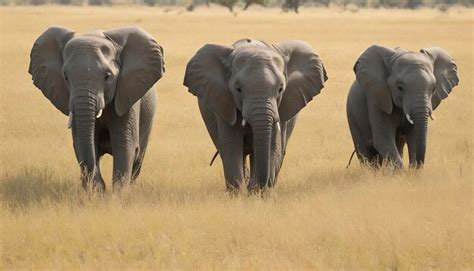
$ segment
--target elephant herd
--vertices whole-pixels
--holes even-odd
[[[35,42],[31,51],[29,70],[34,83],[58,110],[69,116],[68,125],[72,132],[74,150],[81,169],[81,179],[84,189],[105,190],[105,184],[100,172],[99,158],[107,153],[113,156],[113,187],[133,182],[139,174],[146,150],[156,108],[156,93],[153,86],[165,73],[163,49],[150,34],[137,27],[120,28],[107,31],[95,31],[82,35],[64,27],[49,27]],[[250,191],[260,191],[275,185],[298,114],[322,89],[328,78],[322,60],[306,42],[294,40],[270,45],[260,40],[242,39],[230,45],[206,44],[197,51],[187,64],[183,83],[197,99],[200,112],[210,136],[223,162],[227,191],[238,191],[245,183]],[[353,67],[356,77],[349,91],[347,102],[347,116],[356,154],[362,163],[376,168],[387,160],[397,168],[403,168],[402,156],[405,143],[408,147],[410,166],[419,167],[423,165],[425,158],[428,119],[440,103],[458,83],[457,68],[452,58],[441,48],[426,48],[416,52],[373,45],[364,51]],[[246,173],[246,157],[250,160],[250,175],[247,182]]]

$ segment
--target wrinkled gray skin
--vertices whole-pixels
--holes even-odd
[[[288,141],[294,127],[297,113],[321,91],[327,78],[322,62],[309,45],[301,41],[291,41],[270,45],[254,40],[242,39],[230,46],[207,44],[200,49],[188,63],[183,84],[188,87],[190,92],[198,97],[198,103],[202,116],[212,140],[218,151],[223,162],[226,186],[229,191],[239,190],[245,181],[245,164],[246,156],[250,155],[250,177],[248,188],[252,191],[264,189],[275,185],[282,163]]]
[[[379,166],[384,160],[392,162],[398,169],[403,167],[402,157],[405,143],[408,147],[410,166],[415,167],[421,167],[425,161],[428,119],[436,108],[458,83],[457,68],[452,58],[443,50],[437,47],[422,49],[418,52],[410,52],[401,48],[391,49],[377,45],[373,45],[366,50],[357,61],[354,67],[356,78],[349,92],[347,103],[347,116],[356,152],[361,162]]]
[[[73,144],[76,156],[81,168],[81,178],[84,188],[91,188],[101,191],[105,190],[105,184],[100,172],[99,159],[106,153],[113,155],[113,186],[124,184],[135,179],[140,171],[148,141],[156,106],[156,94],[152,86],[161,78],[164,71],[163,50],[150,35],[141,29],[135,27],[114,29],[109,31],[96,31],[83,35],[76,35],[74,31],[60,27],[50,27],[36,41],[32,49],[29,71],[35,84],[52,103],[56,108],[69,117],[68,127],[72,128]]]

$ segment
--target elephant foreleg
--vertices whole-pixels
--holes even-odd
[[[377,151],[380,155],[379,159],[379,163],[383,163],[383,161],[388,161],[393,164],[396,168],[403,168],[403,163],[398,150],[396,142],[396,129],[394,124],[390,116],[385,114],[381,112],[370,112],[369,116],[371,124],[372,130],[373,145]]]
[[[97,160],[94,171],[92,173],[88,172],[86,172],[82,169],[81,175],[81,179],[83,187],[86,191],[91,191],[104,192],[106,188],[104,180],[102,177],[100,172],[99,161]]]
[[[389,137],[379,136],[381,137],[374,138],[374,144],[376,149],[380,156],[379,159],[379,164],[381,164],[385,161],[387,161],[393,163],[396,168],[401,168],[403,167],[403,163],[398,151],[397,147],[395,143],[395,138],[392,138],[395,136]]]
[[[117,116],[110,133],[113,159],[113,168],[112,179],[114,187],[130,183],[132,179],[133,167],[134,163],[139,159],[140,149],[138,133],[139,129],[138,125],[139,123],[138,119],[139,103],[137,103],[131,110],[121,117]]]
[[[219,153],[223,162],[226,185],[227,190],[231,192],[239,190],[244,181],[244,170],[243,147],[243,132],[241,127],[231,126],[223,121],[219,121]]]
[[[87,171],[83,164],[80,164],[81,173],[80,178],[83,188],[87,191],[93,190],[101,192],[105,191],[106,188],[104,180],[101,175],[99,164],[99,155],[97,151],[95,153],[95,165],[92,171]],[[79,164],[81,160],[79,156],[79,151],[80,153],[79,147],[77,143],[78,139],[76,137],[73,132],[73,146],[77,160],[78,160]],[[94,145],[95,150],[98,150],[97,144],[97,140],[95,140]]]
[[[114,187],[118,186],[122,186],[131,182],[132,172],[134,162],[134,158],[138,155],[138,148],[134,148],[131,146],[119,146],[114,150],[113,169],[113,174],[112,179]]]

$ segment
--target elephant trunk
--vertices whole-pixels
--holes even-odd
[[[253,111],[252,117],[250,121],[252,126],[254,150],[253,151],[255,159],[256,177],[260,189],[265,188],[269,183],[270,179],[271,165],[271,157],[270,148],[272,136],[273,122],[274,118],[270,110],[266,108],[262,108]]]
[[[425,158],[426,146],[427,136],[428,120],[429,114],[428,110],[422,110],[414,114],[414,127],[415,131],[416,151],[415,149],[416,157],[416,167],[419,168],[423,166]]]
[[[96,152],[94,143],[96,111],[96,99],[92,96],[85,96],[83,97],[77,97],[77,98],[73,105],[73,116],[74,114],[73,125],[74,143],[76,146],[76,155],[81,168],[83,185],[87,185],[87,184],[95,174],[96,166]]]

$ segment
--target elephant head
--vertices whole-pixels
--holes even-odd
[[[95,158],[94,137],[95,119],[100,118],[106,105],[113,102],[116,114],[122,116],[145,94],[162,75],[164,71],[163,54],[162,48],[148,33],[137,27],[115,29],[110,31],[96,31],[83,35],[76,35],[74,31],[60,27],[50,27],[36,40],[31,51],[29,71],[35,84],[59,111],[69,116],[68,126],[73,128],[74,141],[78,146],[76,154],[83,170],[90,174],[94,170]]]
[[[268,184],[270,177],[270,164],[272,132],[274,127],[280,127],[280,122],[285,122],[292,118],[310,101],[321,91],[327,78],[325,69],[320,59],[307,43],[300,41],[287,41],[270,46],[262,42],[248,39],[242,39],[230,46],[207,44],[200,49],[188,63],[183,84],[188,87],[190,92],[204,101],[210,111],[230,125],[250,125],[253,133],[253,150],[257,179],[261,189]],[[236,123],[238,119],[242,119],[242,123]]]
[[[372,45],[359,58],[354,67],[357,80],[362,87],[367,90],[367,101],[370,106],[375,106],[381,111],[387,114],[392,114],[394,106],[401,109],[410,125],[414,125],[416,137],[416,162],[418,166],[423,165],[425,156],[428,117],[432,117],[432,112],[459,82],[456,65],[451,57],[442,49],[437,47],[422,49],[418,52],[411,52],[398,48],[392,49],[376,45]]]

